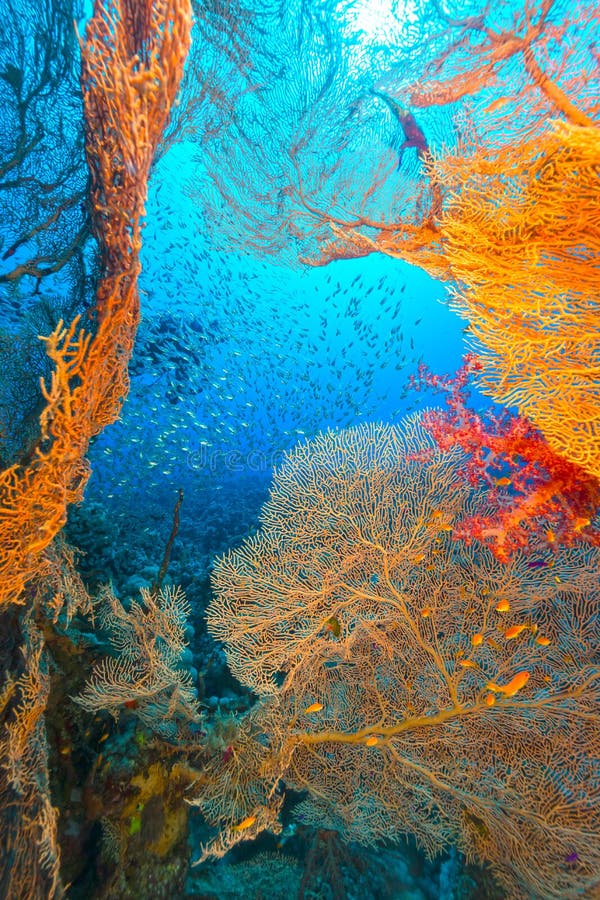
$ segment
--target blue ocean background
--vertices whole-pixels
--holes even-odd
[[[414,266],[375,254],[364,259],[336,261],[324,267],[285,266],[261,256],[241,255],[203,235],[202,216],[186,194],[196,148],[184,145],[173,148],[160,160],[151,177],[140,281],[142,318],[131,367],[131,388],[118,423],[100,435],[89,452],[93,474],[86,491],[86,503],[101,503],[118,535],[115,552],[126,543],[132,567],[166,538],[171,524],[167,515],[180,487],[185,493],[179,539],[205,575],[214,556],[240,541],[254,526],[275,466],[289,448],[322,430],[371,421],[398,422],[405,414],[436,402],[435,397],[412,390],[408,382],[422,360],[435,372],[455,372],[465,351],[464,322],[447,307],[445,287]]]

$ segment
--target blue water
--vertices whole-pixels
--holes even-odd
[[[436,399],[410,389],[407,382],[421,360],[441,372],[455,371],[465,350],[464,323],[446,307],[446,288],[415,267],[377,254],[361,260],[341,260],[322,268],[281,266],[270,259],[230,252],[202,235],[202,216],[185,194],[195,148],[183,145],[161,159],[152,176],[145,229],[140,282],[142,321],[134,354],[130,392],[119,422],[105,431],[91,447],[92,476],[86,496],[105,504],[113,520],[126,519],[133,547],[146,526],[144,515],[147,502],[169,502],[181,486],[186,494],[181,536],[194,523],[194,534],[207,548],[207,557],[224,548],[202,539],[203,524],[209,532],[221,514],[218,492],[239,482],[254,487],[261,502],[273,468],[297,441],[312,437],[320,430],[369,421],[394,421]]]

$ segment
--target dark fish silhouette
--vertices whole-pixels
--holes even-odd
[[[395,99],[382,92],[372,88],[371,93],[382,100],[388,107],[399,124],[405,139],[399,148],[399,157],[397,169],[399,170],[402,162],[403,154],[405,149],[412,148],[416,148],[418,157],[421,161],[429,150],[427,141],[423,132],[412,113],[408,110],[404,109]]]

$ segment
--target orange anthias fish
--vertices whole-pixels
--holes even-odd
[[[513,696],[526,685],[530,677],[530,673],[526,671],[521,671],[514,676],[508,684],[504,685],[497,685],[490,681],[486,686],[488,690],[504,694],[505,697],[511,697]]]
[[[508,640],[513,639],[519,636],[524,630],[528,630],[532,631],[532,626],[529,624],[519,624],[521,625],[516,625],[509,628],[504,632],[504,637]]]
[[[495,607],[496,611],[501,612],[508,612],[510,609],[510,604],[508,600],[504,598],[499,601]]]
[[[574,520],[573,527],[573,532],[580,532],[583,528],[588,526],[591,522],[590,518],[578,517]]]
[[[444,515],[443,510],[437,509],[432,512],[431,517],[428,523],[427,523],[429,527],[436,527],[442,531],[448,531],[448,532],[452,530],[452,526],[449,522],[445,521],[440,521]]]
[[[247,817],[240,822],[236,825],[232,827],[232,830],[238,832],[245,830],[251,827],[256,821],[256,816],[251,815]]]
[[[374,746],[378,744],[379,740],[375,735],[371,735],[365,739],[365,745],[369,747]]]
[[[323,708],[323,704],[319,703],[320,702],[316,702],[305,708],[304,713],[308,714],[321,711]]]

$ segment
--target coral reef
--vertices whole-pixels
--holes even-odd
[[[137,287],[142,222],[150,166],[178,88],[189,40],[191,11],[187,2],[161,2],[151,5],[107,0],[107,4],[97,3],[82,48],[82,84],[87,130],[86,155],[92,174],[91,203],[93,224],[101,247],[101,276],[97,288],[97,328],[93,334],[83,329],[77,316],[67,326],[61,320],[44,342],[53,368],[50,379],[41,383],[44,406],[40,415],[40,438],[24,462],[17,461],[0,473],[0,606],[12,620],[11,629],[18,630],[10,605],[27,607],[21,626],[26,673],[18,679],[9,669],[3,672],[2,687],[4,723],[1,746],[10,794],[3,805],[1,826],[9,849],[0,874],[15,896],[55,896],[61,892],[55,836],[56,818],[49,799],[43,712],[48,692],[43,663],[43,637],[28,625],[34,585],[55,572],[56,564],[48,548],[65,523],[68,504],[81,500],[91,470],[85,456],[92,438],[117,417],[128,388],[127,368],[139,315]],[[27,109],[41,88],[34,89],[27,99],[22,95],[23,75],[13,67],[5,69],[3,80],[13,88],[21,111],[21,151],[26,149]],[[67,594],[57,593],[50,617],[56,622]],[[17,762],[24,774],[16,774]]]
[[[47,746],[44,715],[50,687],[47,655],[42,634],[29,614],[22,622],[21,666],[18,676],[4,669],[0,697],[0,769],[2,773],[0,780],[0,833],[3,849],[0,871],[0,887],[4,896],[24,900],[28,898],[56,898],[62,895],[59,867],[59,853],[57,841],[57,812],[50,800]],[[3,625],[7,625],[6,612]]]
[[[599,127],[597,38],[599,19],[596,3],[526,2],[518,12],[503,1],[492,6],[434,5],[415,16],[395,16],[396,46],[364,60],[350,79],[339,62],[336,39],[317,16],[302,48],[282,45],[268,46],[249,27],[244,62],[237,69],[231,57],[222,63],[234,69],[227,99],[237,107],[232,124],[221,123],[212,140],[215,148],[236,147],[240,162],[227,173],[215,171],[220,156],[213,149],[207,164],[213,178],[213,195],[198,197],[204,211],[244,249],[298,258],[316,265],[380,253],[411,262],[451,285],[451,303],[469,322],[470,340],[482,363],[479,383],[496,401],[511,404],[540,430],[553,450],[597,478],[600,471],[597,257],[600,239],[597,217]],[[277,130],[264,125],[276,118],[267,98],[260,117],[246,100],[248,74],[277,82]],[[323,48],[323,67],[312,75],[302,116],[293,100],[300,80],[302,49],[310,60],[311,41]],[[257,151],[249,161],[245,149],[251,134]],[[272,62],[286,54],[279,72]]]
[[[93,0],[44,0],[29,6],[17,0],[4,15],[0,55],[0,305],[0,840],[0,894],[13,900],[165,897],[423,900],[596,897],[600,889],[599,404],[598,305],[599,195],[598,10],[591,0],[479,3],[415,1],[413,15],[399,5],[368,28],[356,1],[282,3],[277,0]],[[303,283],[257,274],[267,263],[223,259],[235,247],[315,266],[377,253],[413,264],[450,285],[448,308],[469,321],[465,340],[475,350],[454,378],[420,368],[411,386],[443,391],[448,405],[393,424],[360,424],[377,415],[391,423],[413,403],[397,373],[423,359],[415,328],[423,319],[420,282],[398,285],[398,268],[378,271],[371,283],[359,260],[348,278],[311,269]],[[192,143],[199,145],[198,170],[184,202],[170,182]],[[152,165],[169,149],[175,150],[150,193],[156,241],[142,240]],[[469,408],[469,378],[516,412]],[[203,233],[189,238],[164,226],[190,213]],[[257,526],[272,464],[303,435],[314,435],[284,456]],[[443,318],[421,328],[435,348],[446,343]],[[143,296],[147,320],[131,367]],[[193,307],[181,287],[181,270],[193,283]],[[94,467],[93,502],[79,508]]]

